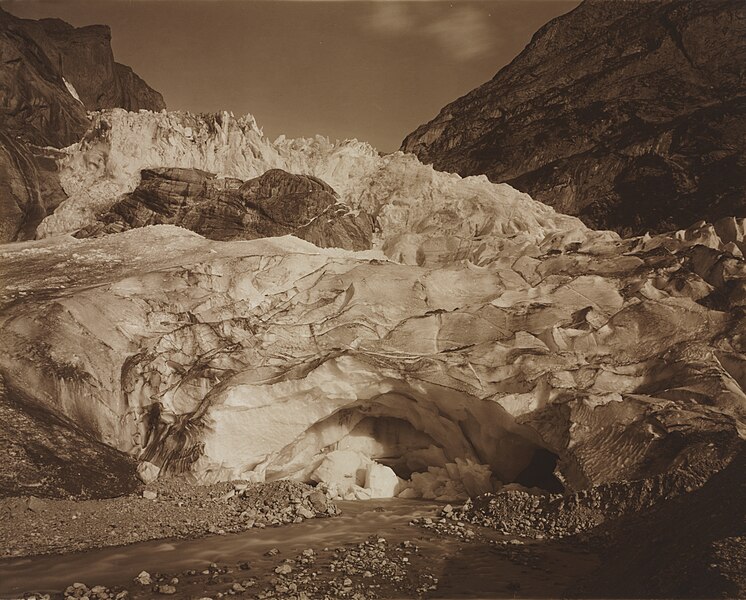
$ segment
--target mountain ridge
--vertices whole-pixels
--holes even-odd
[[[129,110],[149,109],[162,111],[166,106],[161,94],[152,89],[128,67],[114,61],[111,45],[111,29],[104,25],[93,25],[77,28],[59,19],[34,20],[17,18],[0,7],[0,54],[3,58],[0,80],[5,96],[0,104],[0,123],[11,133],[32,144],[62,147],[78,141],[88,127],[86,111],[120,107]]]
[[[114,61],[111,45],[111,31],[108,26],[98,25],[77,28],[59,19],[30,20],[17,18],[0,7],[0,165],[2,175],[0,203],[4,217],[0,232],[0,242],[33,238],[35,227],[66,198],[58,181],[57,165],[50,158],[54,148],[61,148],[79,141],[89,126],[88,111],[104,108],[122,107],[131,110],[147,109],[162,110],[165,106],[162,96],[148,85],[128,67]]]
[[[581,217],[588,226],[613,229],[625,235],[682,229],[701,219],[714,220],[726,216],[743,216],[746,204],[746,166],[743,119],[746,109],[746,83],[743,66],[746,62],[746,15],[741,4],[725,0],[698,4],[682,0],[663,2],[599,2],[588,0],[574,10],[545,24],[516,58],[489,81],[444,107],[436,117],[407,136],[400,147],[439,169],[466,175],[485,173],[492,181],[504,181],[561,211]]]

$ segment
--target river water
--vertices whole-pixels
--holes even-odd
[[[408,524],[413,518],[434,515],[439,505],[426,502],[395,499],[357,502],[339,502],[343,515],[332,519],[314,519],[278,528],[255,529],[237,534],[221,535],[189,540],[159,540],[68,554],[0,560],[0,598],[15,598],[23,591],[58,592],[75,581],[90,585],[131,586],[133,577],[142,570],[165,573],[179,573],[189,569],[201,570],[211,563],[230,564],[246,561],[251,562],[253,574],[269,571],[277,560],[263,555],[272,548],[278,548],[284,556],[293,556],[308,548],[320,549],[358,543],[373,535],[384,537],[392,544],[411,539],[417,544],[440,580],[438,588],[430,597],[450,598],[463,597],[497,598],[506,597],[557,597],[577,578],[597,565],[596,557],[566,544],[532,542],[519,547],[522,560],[509,559],[492,542],[504,537],[491,530],[479,529],[478,541],[468,543],[449,537],[444,537]]]

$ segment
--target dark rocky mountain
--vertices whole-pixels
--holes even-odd
[[[76,238],[94,237],[149,225],[166,224],[178,225],[214,240],[244,240],[292,234],[323,247],[333,246],[356,250],[370,249],[373,230],[373,218],[363,213],[352,215],[338,200],[337,194],[328,184],[312,176],[291,174],[280,169],[271,169],[260,176],[245,182],[234,178],[218,178],[213,174],[196,169],[174,168],[156,168],[142,171],[140,183],[135,191],[125,195],[97,222],[77,232]]]
[[[440,169],[466,175],[485,174],[494,182],[507,182],[563,212],[578,216],[591,226],[632,234],[686,227],[699,220],[746,215],[746,3],[735,0],[671,0],[665,1],[587,0],[575,10],[552,21],[539,30],[522,53],[491,80],[443,108],[437,117],[406,137],[401,148]]]
[[[147,109],[160,110],[166,108],[162,96],[151,88],[128,67],[114,61],[109,27],[101,25],[76,28],[58,19],[29,20],[16,18],[0,8],[0,124],[6,133],[38,145],[65,146],[78,140],[89,126],[85,111],[119,107],[131,110]],[[65,82],[71,84],[80,99],[75,98]]]
[[[54,152],[47,147],[62,147],[78,141],[89,126],[87,110],[120,107],[130,110],[146,109],[159,110],[166,108],[162,96],[151,88],[128,67],[115,62],[112,54],[110,29],[105,26],[74,27],[58,19],[28,20],[17,18],[0,8],[0,176],[0,207],[3,217],[0,242],[28,239],[41,219],[54,209],[65,196],[57,181],[55,161],[49,158]]]
[[[73,85],[86,109],[93,110],[121,107],[131,111],[142,109],[153,110],[161,110],[166,108],[162,95],[153,89],[127,66],[114,61],[111,45],[111,29],[105,25],[98,25],[76,28],[63,21],[56,19],[44,19],[39,22],[47,37],[52,43],[48,53],[56,62],[62,75]]]

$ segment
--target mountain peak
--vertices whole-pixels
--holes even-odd
[[[703,218],[714,219],[733,214],[744,216],[744,119],[746,88],[742,67],[746,58],[746,9],[742,3],[723,0],[701,3],[672,0],[665,2],[592,1],[544,25],[516,58],[489,81],[443,108],[438,116],[406,137],[401,148],[440,169],[465,175],[486,174],[493,182],[505,181],[558,210],[578,216],[591,226],[614,229],[626,235],[686,227]]]
[[[89,126],[85,111],[119,107],[129,110],[149,109],[158,111],[166,107],[163,98],[128,67],[115,62],[111,45],[111,29],[105,25],[91,25],[78,28],[59,19],[23,20],[3,10],[0,14],[0,46],[4,59],[0,69],[0,79],[8,88],[6,106],[14,106],[14,110],[0,111],[0,124],[10,133],[38,145],[64,146],[77,141]],[[40,110],[39,106],[47,106],[49,110]],[[69,86],[76,90],[74,95]]]

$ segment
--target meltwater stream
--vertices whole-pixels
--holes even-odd
[[[385,537],[390,544],[397,544],[405,540],[415,541],[427,557],[441,583],[431,597],[450,598],[510,598],[518,596],[539,597],[558,597],[580,575],[597,564],[596,558],[571,547],[559,548],[541,544],[524,547],[535,555],[537,566],[531,567],[507,559],[490,541],[504,537],[491,530],[483,530],[480,541],[467,543],[439,536],[409,524],[415,517],[434,516],[440,504],[393,499],[338,503],[343,515],[328,519],[310,519],[298,524],[188,540],[158,540],[67,554],[0,560],[0,599],[18,598],[22,592],[59,593],[75,581],[95,585],[133,587],[133,579],[142,569],[152,573],[181,573],[189,569],[203,570],[211,563],[230,564],[247,561],[252,565],[252,573],[272,572],[278,557],[267,557],[264,553],[273,548],[279,549],[282,557],[292,557],[308,548],[337,547],[361,542],[372,535]]]
[[[202,569],[211,563],[234,563],[240,561],[248,561],[255,564],[265,560],[264,553],[273,548],[281,549],[283,556],[291,556],[309,547],[334,546],[361,541],[370,535],[384,535],[392,542],[412,538],[413,532],[408,522],[415,517],[434,512],[438,505],[418,501],[383,500],[364,502],[338,502],[343,514],[332,519],[310,519],[293,525],[255,529],[240,533],[185,540],[156,540],[128,545],[67,554],[0,560],[0,595],[4,598],[26,591],[60,591],[73,582],[84,582],[97,585],[130,585],[134,576],[144,569],[150,572],[179,572],[189,569]]]

